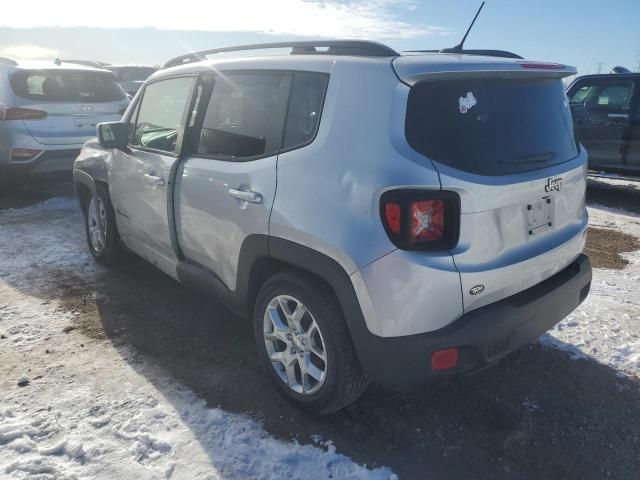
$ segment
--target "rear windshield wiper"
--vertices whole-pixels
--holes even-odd
[[[522,156],[509,163],[514,164],[520,164],[541,163],[546,163],[552,160],[556,157],[556,154],[552,152],[544,152],[544,153]]]

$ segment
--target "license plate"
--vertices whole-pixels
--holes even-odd
[[[528,236],[534,236],[540,233],[551,229],[553,224],[552,219],[552,197],[546,197],[527,204],[528,224]]]

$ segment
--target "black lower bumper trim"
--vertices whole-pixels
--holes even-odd
[[[481,368],[495,362],[506,355],[529,343],[558,323],[576,308],[586,297],[589,291],[592,274],[588,256],[581,255],[570,265],[552,277],[528,289],[510,297],[467,313],[451,324],[438,331],[404,337],[385,338],[376,336],[370,333],[358,341],[358,353],[362,366],[370,377],[392,388],[405,389],[421,383],[430,378],[447,374],[466,372]],[[458,363],[456,367],[445,372],[432,372],[430,363],[432,351],[451,347],[459,348]]]
[[[75,148],[73,149],[51,150],[46,150],[34,160],[29,162],[17,162],[0,165],[0,172],[6,175],[16,177],[26,176],[31,174],[65,172],[71,173],[74,161],[80,153],[80,149]],[[53,164],[54,168],[47,168],[49,163]]]

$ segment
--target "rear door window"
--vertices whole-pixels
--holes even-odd
[[[273,73],[269,72],[247,73],[227,73],[215,76],[215,82],[206,112],[198,141],[197,154],[231,160],[244,160],[276,154],[281,147],[285,116],[291,83],[291,74]]]
[[[122,100],[127,96],[117,82],[115,76],[110,72],[71,70],[26,70],[15,73],[11,79],[11,85],[14,92],[17,96],[31,100],[46,102],[64,102],[95,103],[117,101]]]
[[[618,109],[622,110],[627,109],[632,95],[633,83],[630,81],[608,79],[604,80],[592,79],[594,80],[584,80],[579,84],[579,88],[570,95],[570,103],[572,107],[583,106],[588,107],[596,107]]]
[[[319,73],[307,73],[299,72],[295,74],[287,117],[283,149],[292,149],[306,144],[314,138],[318,128],[328,81],[328,75]]]
[[[405,128],[407,140],[414,149],[430,159],[457,169],[481,175],[503,175],[524,172],[552,166],[576,158],[578,151],[574,134],[570,110],[561,79],[461,79],[444,81],[427,81],[419,83],[412,88],[409,96]]]

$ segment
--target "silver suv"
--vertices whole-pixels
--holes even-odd
[[[582,253],[587,225],[585,195],[587,154],[575,141],[569,107],[561,79],[576,70],[562,65],[491,56],[439,53],[400,54],[382,44],[354,41],[258,45],[212,50],[178,57],[148,79],[121,121],[98,125],[98,139],[86,143],[74,166],[74,179],[85,217],[89,249],[98,262],[111,263],[121,258],[123,245],[182,283],[216,295],[242,315],[253,316],[257,348],[275,385],[296,404],[321,413],[336,411],[357,399],[371,379],[393,388],[408,388],[439,376],[467,372],[491,364],[536,338],[576,308],[588,294],[591,277],[590,261]],[[207,60],[205,56],[228,51],[289,47],[289,54]]]
[[[0,57],[0,184],[5,183],[14,175],[56,172],[71,172],[73,162],[77,156],[83,143],[95,135],[98,122],[119,120],[130,101],[112,73],[105,70],[77,65],[40,61],[21,61]]]

